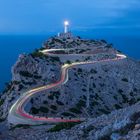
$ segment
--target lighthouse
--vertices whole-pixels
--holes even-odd
[[[73,36],[71,32],[70,33],[69,25],[69,21],[66,20],[63,22],[64,26],[64,31],[62,33],[58,33],[58,37],[63,38],[72,38]]]
[[[65,21],[64,22],[64,33],[68,33],[69,22],[67,20]]]

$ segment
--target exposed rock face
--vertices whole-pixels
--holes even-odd
[[[34,87],[36,87],[48,84],[49,83],[54,82],[59,79],[60,68],[60,64],[61,63],[57,62],[50,61],[51,57],[41,56],[43,57],[36,57],[33,55],[20,55],[19,59],[13,67],[12,70],[12,81],[8,84],[7,88],[1,98],[1,100],[4,100],[4,102],[2,106],[1,107],[1,117],[4,118],[7,116],[9,109],[14,102],[18,99],[21,94],[26,91],[33,88]]]
[[[78,65],[73,68],[69,69],[68,73],[69,77],[68,82],[61,86],[50,90],[39,93],[32,97],[26,107],[26,111],[34,115],[41,116],[74,118],[83,117],[88,119],[86,121],[73,127],[69,130],[62,130],[58,132],[51,133],[46,131],[54,126],[49,125],[45,126],[31,127],[27,129],[19,128],[5,132],[9,140],[16,136],[21,140],[27,139],[32,140],[54,140],[52,139],[64,140],[68,139],[73,140],[89,140],[103,140],[107,139],[118,140],[122,138],[125,139],[138,139],[140,131],[139,118],[140,114],[139,110],[140,106],[139,102],[140,98],[140,63],[134,60],[129,58],[121,60],[101,62],[101,60],[115,59],[117,51],[104,41],[86,40],[74,36],[66,38],[58,37],[50,38],[44,45],[45,48],[54,48],[52,49],[61,48],[67,48],[66,52],[62,53],[71,54],[77,54],[94,53],[94,55],[86,56],[56,55],[55,56],[45,55],[37,51],[27,55],[20,55],[18,60],[12,69],[12,80],[8,85],[1,97],[0,104],[0,113],[1,119],[6,118],[11,105],[17,100],[22,93],[30,89],[58,81],[61,75],[61,66],[66,63],[89,61],[94,61],[98,59],[99,63],[78,66]],[[7,137],[2,134],[3,139]]]
[[[136,62],[130,59],[122,60],[112,62],[105,62],[100,64],[94,64],[88,65],[88,70],[86,66],[77,66],[74,68],[69,70],[69,81],[64,85],[59,88],[46,92],[39,94],[39,96],[35,96],[31,101],[32,104],[31,113],[41,115],[39,116],[45,115],[50,116],[77,117],[95,117],[105,113],[109,113],[113,110],[122,108],[133,104],[137,102],[140,98],[140,85],[139,81],[140,77],[140,65]],[[41,111],[40,108],[46,108],[47,112]],[[35,108],[37,109],[35,113]]]
[[[59,62],[55,62],[50,61],[50,58],[48,57],[43,56],[42,58],[36,57],[35,57],[32,55],[25,56],[23,55],[21,56],[20,56],[18,61],[16,63],[12,70],[12,73],[13,77],[12,81],[25,81],[33,83],[34,85],[39,81],[41,85],[43,82],[47,83],[49,81],[53,80],[52,77],[53,74],[57,80],[58,78],[58,73],[60,69],[60,65]]]
[[[9,140],[12,140],[13,137],[22,140],[49,140],[67,140],[65,139],[72,140],[139,140],[140,138],[140,129],[139,124],[140,126],[140,119],[139,121],[140,116],[140,112],[139,107],[140,109],[140,103],[138,103],[134,105],[120,110],[114,111],[110,114],[108,115],[103,115],[96,118],[87,119],[86,121],[80,124],[79,124],[72,128],[68,130],[62,129],[61,131],[55,132],[46,132],[50,129],[49,126],[43,126],[24,128],[17,128],[8,132],[7,137],[9,137]]]

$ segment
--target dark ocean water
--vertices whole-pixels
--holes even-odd
[[[22,35],[7,35],[1,35],[0,38],[0,91],[2,91],[6,82],[10,81],[11,77],[11,69],[12,65],[16,62],[17,59],[19,54],[24,53],[28,53],[32,51],[37,48],[41,47],[42,42],[47,39],[51,35],[26,35],[28,36]],[[77,34],[84,38],[103,39],[107,40],[108,42],[113,44],[115,48],[119,49],[120,50],[124,53],[136,59],[140,59],[140,37],[136,36],[117,36],[103,35],[85,34],[87,35]]]

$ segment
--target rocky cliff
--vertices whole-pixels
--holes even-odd
[[[139,119],[140,81],[140,63],[137,61],[128,57],[125,59],[113,61],[101,61],[104,60],[114,59],[119,52],[103,40],[98,41],[96,40],[86,40],[79,37],[64,38],[60,37],[53,37],[44,43],[44,47],[28,55],[20,55],[16,63],[12,69],[12,79],[5,89],[0,100],[0,110],[1,121],[5,120],[4,123],[7,124],[6,117],[7,119],[8,112],[12,104],[26,91],[30,89],[58,81],[60,79],[61,71],[61,66],[66,63],[90,61],[98,61],[102,63],[91,64],[72,67],[68,72],[68,82],[61,86],[47,91],[42,92],[32,97],[26,106],[26,111],[33,115],[52,117],[79,118],[83,117],[87,119],[86,121],[79,124],[74,124],[68,125],[63,124],[49,125],[32,127],[34,126],[20,126],[20,128],[14,127],[9,130],[5,130],[5,134],[2,133],[1,137],[11,139],[19,136],[21,140],[27,139],[32,140],[36,139],[45,140],[45,139],[50,140],[55,139],[62,140],[68,139],[72,140],[85,139],[121,139],[119,138],[129,139],[138,137],[139,129]],[[57,52],[54,56],[44,54],[39,51],[47,49],[66,49]],[[80,56],[81,55],[70,56],[73,54],[91,54]],[[62,130],[68,128],[71,130]],[[62,53],[67,55],[59,55]],[[8,136],[5,136],[6,132]]]

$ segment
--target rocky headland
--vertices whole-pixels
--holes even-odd
[[[82,39],[69,34],[67,35],[62,35],[58,37],[56,36],[49,39],[43,43],[43,47],[29,54],[20,55],[16,63],[12,68],[12,80],[7,85],[0,98],[0,113],[1,127],[0,139],[7,140],[12,140],[16,139],[21,140],[64,140],[119,140],[123,139],[126,140],[136,140],[140,139],[140,101],[140,62],[127,56],[125,59],[116,59],[116,54],[123,54],[117,50],[110,44],[103,40],[92,40]],[[26,105],[25,111],[35,116],[40,116],[68,118],[85,118],[84,121],[76,123],[56,123],[33,126],[20,124],[19,125],[9,124],[7,117],[11,107],[23,93],[34,88],[57,82],[60,78],[62,65],[78,62],[85,62],[89,61],[98,61],[97,63],[84,65],[78,65],[73,67],[68,70],[68,81],[64,84],[60,86],[37,94],[30,99]],[[44,50],[55,49],[49,53]],[[102,61],[104,60],[111,60],[109,61]]]

